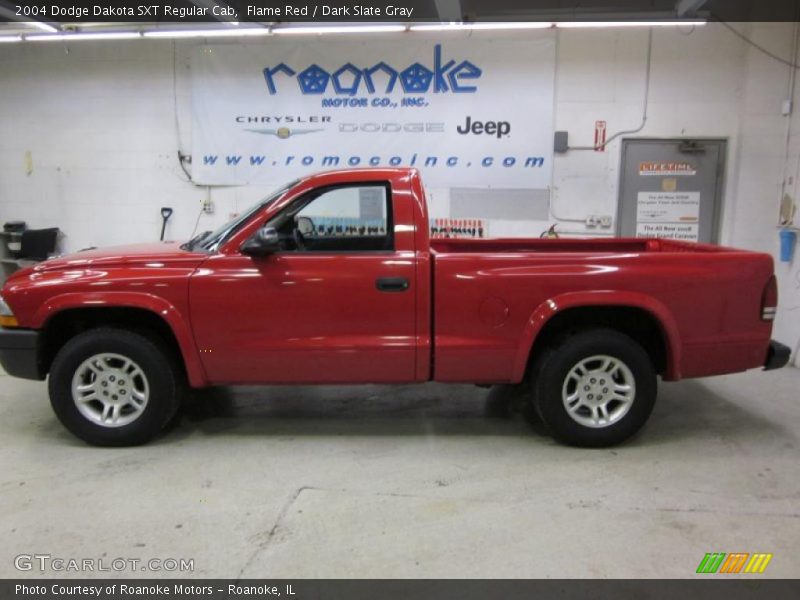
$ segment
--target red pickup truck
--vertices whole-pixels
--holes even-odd
[[[0,361],[10,375],[42,380],[49,374],[49,393],[54,411],[65,426],[84,441],[100,445],[132,445],[150,440],[176,414],[184,390],[212,385],[466,382],[484,385],[528,382],[534,410],[557,439],[573,445],[604,446],[621,442],[641,428],[654,406],[658,376],[668,381],[786,365],[790,349],[769,339],[778,298],[772,260],[768,255],[721,247],[655,239],[431,239],[423,182],[415,169],[348,169],[319,174],[289,184],[214,232],[206,232],[183,244],[166,242],[84,251],[50,260],[14,274],[3,287],[0,303]]]

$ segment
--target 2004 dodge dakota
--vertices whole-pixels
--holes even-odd
[[[95,445],[141,444],[156,435],[177,412],[183,390],[221,384],[299,384],[453,382],[484,384],[530,382],[530,400],[538,415],[557,439],[574,445],[603,446],[621,442],[641,428],[655,405],[657,375],[667,381],[785,365],[790,349],[769,339],[778,298],[771,256],[736,249],[656,239],[494,240],[430,239],[425,193],[417,171],[401,168],[344,170],[311,176],[288,185],[217,230],[183,243],[159,243],[86,251],[50,260],[12,275],[1,291],[0,361],[10,375],[42,380],[49,374],[49,393],[55,414],[73,434]]]

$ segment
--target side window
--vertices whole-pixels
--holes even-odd
[[[330,187],[312,191],[307,199],[301,199],[299,203],[300,209],[294,211],[278,229],[286,250],[305,251],[387,251],[393,249],[390,193],[388,183],[370,183]]]

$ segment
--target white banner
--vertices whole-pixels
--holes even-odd
[[[193,179],[202,185],[277,184],[311,172],[338,168],[380,166],[413,166],[421,169],[428,187],[483,186],[549,188],[552,174],[555,43],[549,31],[527,40],[426,40],[410,37],[404,42],[351,42],[311,40],[295,43],[270,41],[262,45],[199,46],[193,58]]]

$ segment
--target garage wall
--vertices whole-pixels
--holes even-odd
[[[128,42],[36,43],[0,45],[0,222],[21,218],[34,227],[59,226],[66,232],[65,249],[157,239],[160,228],[159,206],[169,205],[176,210],[167,237],[187,238],[194,229],[211,229],[265,194],[270,187],[197,188],[189,183],[177,160],[177,149],[190,149],[189,58],[192,42],[139,40]],[[772,253],[777,259],[778,237],[775,225],[783,182],[788,193],[796,196],[800,149],[800,111],[788,119],[779,112],[788,92],[790,68],[765,56],[717,23],[695,30],[654,30],[649,118],[642,137],[711,136],[729,139],[721,242]],[[641,119],[648,32],[644,30],[559,30],[556,81],[556,129],[569,130],[571,145],[591,145],[595,119],[607,120],[609,133],[638,126]],[[616,214],[620,144],[612,141],[606,152],[574,151],[555,157],[550,221],[491,221],[489,231],[492,236],[536,236],[554,221],[563,232],[585,233],[583,221],[587,214]],[[800,339],[800,257],[791,265],[777,263],[782,303],[776,325],[776,337],[796,348]],[[736,24],[744,33],[776,54],[791,57],[794,24]],[[432,217],[449,216],[448,190],[430,190]],[[201,202],[210,197],[216,210],[213,215],[200,214]],[[270,44],[270,40],[252,40],[245,43]]]

